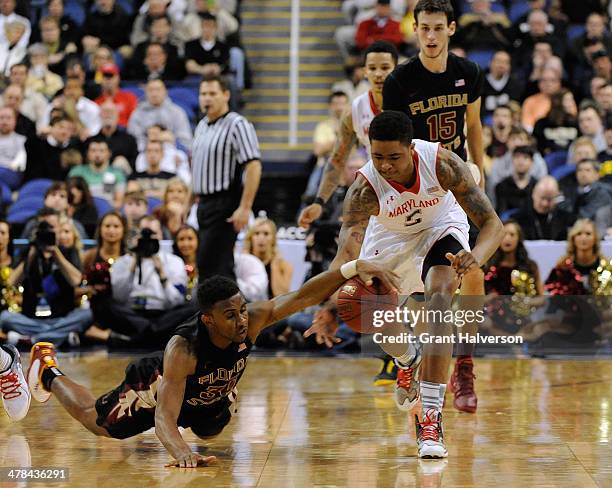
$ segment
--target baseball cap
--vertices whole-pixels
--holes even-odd
[[[100,69],[101,74],[105,74],[118,75],[119,73],[119,69],[117,65],[113,63],[107,63],[103,65],[102,65]]]

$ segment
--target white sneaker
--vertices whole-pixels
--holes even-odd
[[[432,410],[428,410],[425,414],[424,420],[421,423],[415,414],[418,454],[419,458],[426,459],[438,459],[448,457],[448,452],[444,444],[442,424],[442,415]]]
[[[24,418],[27,414],[29,409],[31,398],[30,392],[22,369],[20,356],[18,351],[12,344],[8,344],[3,347],[13,358],[10,368],[5,372],[0,374],[0,390],[3,406],[8,416],[14,421],[18,421]]]

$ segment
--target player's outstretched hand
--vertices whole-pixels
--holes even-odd
[[[186,454],[167,464],[165,467],[193,468],[200,466],[206,466],[210,463],[216,461],[217,458],[214,456],[203,456],[199,454],[194,452],[186,453]]]
[[[336,330],[338,326],[337,320],[331,311],[324,307],[316,312],[314,316],[312,326],[304,332],[303,336],[306,338],[314,334],[317,344],[324,344],[329,348],[333,347],[334,344],[341,342],[341,339],[335,336]]]
[[[450,262],[452,267],[460,277],[468,272],[468,271],[479,268],[479,264],[471,253],[462,249],[460,252],[455,255],[451,253],[446,253],[445,256]]]
[[[321,205],[316,203],[314,203],[304,208],[301,212],[298,219],[298,225],[303,228],[307,229],[313,222],[320,218],[323,209]]]
[[[371,286],[373,283],[373,279],[376,278],[388,289],[393,292],[398,293],[400,288],[400,277],[395,272],[382,267],[379,265],[370,261],[359,259],[357,262],[357,271],[360,278],[367,286]]]

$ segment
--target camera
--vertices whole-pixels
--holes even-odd
[[[41,252],[45,250],[49,247],[56,245],[56,235],[52,227],[49,223],[45,221],[41,221],[35,233],[34,242],[35,247]]]
[[[153,230],[146,228],[142,229],[136,245],[130,250],[133,252],[140,258],[149,258],[158,253],[159,251],[159,241],[153,237]]]

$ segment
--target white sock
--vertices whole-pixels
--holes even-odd
[[[425,413],[429,410],[433,410],[441,414],[446,388],[446,384],[430,383],[432,382],[420,381],[420,391],[423,413]]]
[[[409,343],[406,352],[400,356],[395,357],[396,362],[397,366],[403,369],[405,369],[416,366],[420,358],[420,344],[418,343],[415,344]]]
[[[0,373],[2,373],[8,370],[12,363],[13,359],[13,357],[6,351],[0,345]]]

